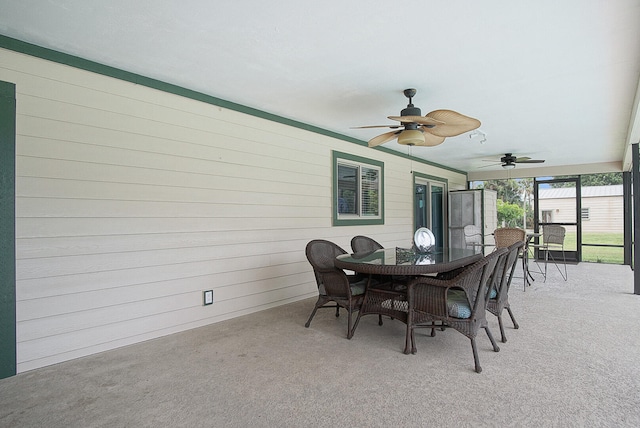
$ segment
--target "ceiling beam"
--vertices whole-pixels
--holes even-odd
[[[617,161],[613,162],[586,164],[527,168],[522,166],[522,164],[513,169],[489,170],[467,172],[467,177],[468,181],[481,181],[497,179],[544,177],[548,177],[572,175],[581,175],[599,173],[622,172],[622,162]]]

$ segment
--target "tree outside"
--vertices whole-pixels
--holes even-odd
[[[521,227],[524,213],[524,209],[520,206],[498,199],[497,202],[497,215],[499,224],[503,225],[506,227]]]
[[[498,223],[503,226],[508,227],[518,227],[528,229],[533,229],[533,178],[520,179],[494,180],[473,183],[472,188],[492,190],[496,191],[498,200],[497,209]]]

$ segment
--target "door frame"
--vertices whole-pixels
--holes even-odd
[[[580,263],[582,256],[582,230],[581,207],[581,183],[580,176],[575,177],[544,179],[534,178],[533,186],[534,196],[534,233],[540,233],[541,226],[546,225],[576,226],[576,250],[564,251],[567,262]],[[539,188],[541,185],[557,183],[569,183],[575,184],[575,222],[545,222],[540,219],[539,198]],[[535,254],[535,258],[539,260],[544,260],[544,254],[542,250],[536,249]],[[562,255],[560,252],[552,251],[550,252],[556,260],[561,260]]]
[[[0,379],[15,375],[17,367],[16,346],[16,274],[15,251],[15,152],[16,130],[16,84],[0,81]]]
[[[417,211],[416,194],[415,190],[417,185],[426,185],[427,189],[426,202],[427,202],[426,213],[427,227],[431,229],[433,228],[432,222],[431,201],[431,186],[435,185],[443,188],[442,215],[442,228],[443,234],[442,238],[444,247],[448,247],[448,224],[447,220],[448,216],[448,179],[413,171],[412,196],[413,194],[413,224],[414,232],[418,228],[416,215]]]

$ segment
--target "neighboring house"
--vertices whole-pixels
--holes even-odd
[[[623,185],[611,185],[609,186],[585,186],[581,188],[581,209],[582,229],[583,233],[595,232],[604,233],[623,233]],[[576,217],[575,206],[576,189],[572,186],[562,188],[539,189],[539,206],[542,221],[549,222],[574,222]]]
[[[381,150],[370,149],[363,143],[157,81],[29,45],[10,46],[0,38],[0,89],[12,93],[15,84],[15,159],[0,159],[0,165],[15,169],[15,232],[17,373],[209,324],[318,295],[316,283],[303,249],[309,240],[327,238],[347,249],[354,234],[370,235],[388,247],[412,245],[414,177],[435,177],[453,190],[466,188],[466,174]],[[339,209],[332,188],[334,150],[383,164],[384,223],[336,226],[332,217]],[[203,306],[204,290],[213,290],[213,305]],[[4,355],[12,355],[10,344],[3,343]],[[304,318],[291,320],[304,328]]]

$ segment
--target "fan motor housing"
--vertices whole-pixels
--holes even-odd
[[[422,116],[421,109],[417,107],[416,108],[413,104],[409,104],[408,106],[401,111],[401,116]]]
[[[511,164],[516,162],[517,158],[511,154],[506,154],[505,156],[501,158],[501,162],[504,164]]]

